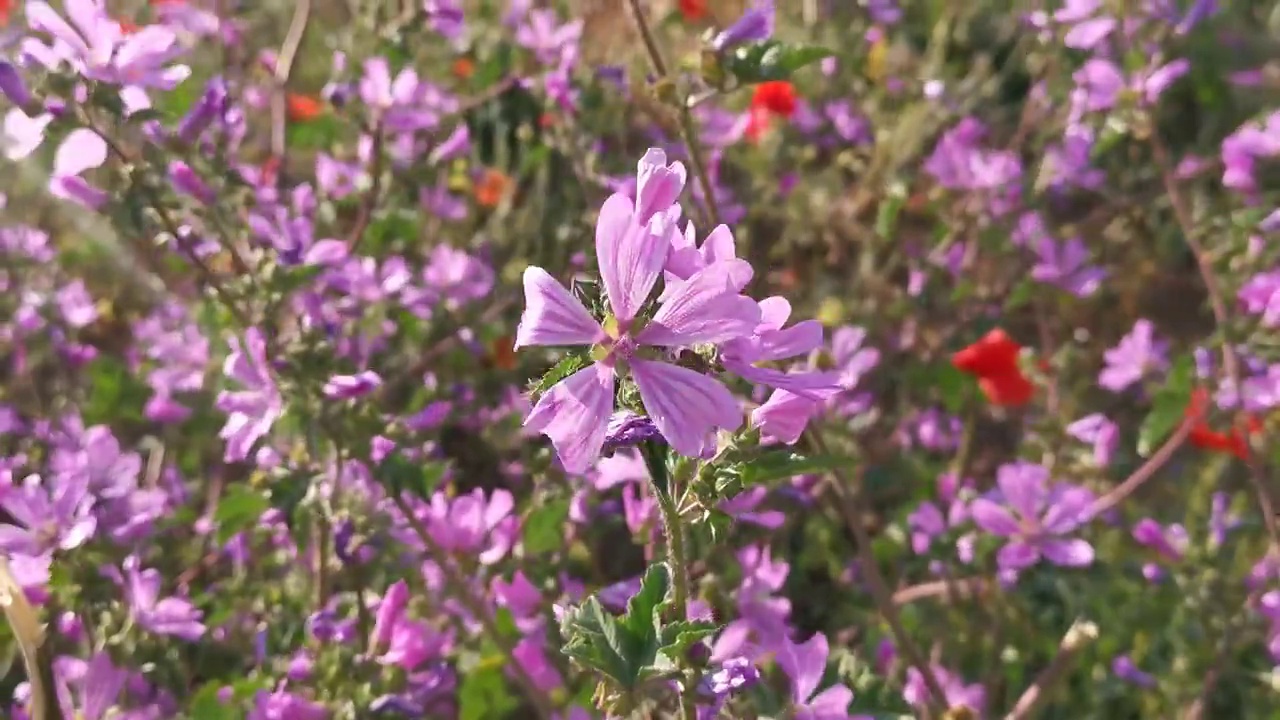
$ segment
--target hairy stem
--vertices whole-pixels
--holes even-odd
[[[682,136],[694,174],[702,191],[708,224],[712,227],[720,225],[720,214],[707,164],[702,152],[695,119],[692,112],[692,100],[700,102],[697,98],[678,96],[678,117]],[[674,87],[675,79],[671,74],[639,0],[629,0],[630,10],[653,70],[659,81],[669,83]]]

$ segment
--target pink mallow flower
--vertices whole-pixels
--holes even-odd
[[[598,219],[595,239],[598,262],[612,314],[603,325],[567,290],[543,268],[529,267],[524,275],[526,307],[516,334],[515,347],[592,345],[593,364],[555,385],[538,400],[524,425],[549,437],[566,470],[575,473],[585,471],[600,454],[614,407],[615,378],[629,371],[648,414],[666,441],[680,454],[697,457],[713,449],[716,429],[735,430],[744,422],[739,402],[721,383],[699,372],[641,355],[643,347],[671,348],[720,343],[753,334],[762,316],[757,302],[737,292],[745,262],[737,259],[713,262],[692,275],[668,296],[647,323],[637,319],[667,262],[677,230],[678,206],[672,205],[684,186],[685,172],[679,163],[666,164],[665,153],[651,149],[640,162],[636,202],[616,193],[605,202]]]

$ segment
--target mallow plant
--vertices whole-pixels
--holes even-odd
[[[726,0],[299,2],[0,0],[0,660],[0,716],[28,719],[359,720],[374,718],[694,719],[1269,717],[1280,682],[1280,538],[1275,411],[1280,402],[1279,95],[1273,63],[1277,3],[1072,1],[943,3]]]

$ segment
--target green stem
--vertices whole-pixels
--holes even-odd
[[[707,165],[702,154],[698,133],[689,97],[678,97],[679,121],[682,137],[687,150],[694,174],[702,190],[709,223],[713,227],[720,224],[720,215]],[[671,74],[639,0],[630,0],[630,10],[653,70],[659,81],[669,83],[674,89],[675,79]]]
[[[688,562],[685,545],[685,538],[677,504],[674,497],[672,484],[668,478],[666,491],[659,489],[656,482],[653,487],[657,500],[665,532],[668,564],[672,575],[673,599],[674,612],[677,619],[682,621],[687,618],[689,593]],[[682,679],[680,696],[681,718],[685,720],[693,720],[696,716],[696,705],[693,690],[693,683],[687,675]]]

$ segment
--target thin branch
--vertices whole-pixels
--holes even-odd
[[[927,658],[911,638],[902,623],[899,609],[880,570],[872,548],[871,538],[863,521],[864,512],[858,492],[850,492],[851,480],[839,469],[832,471],[831,477],[836,481],[829,484],[838,501],[839,509],[854,536],[860,568],[881,616],[889,626],[897,647],[910,664],[920,672],[929,694],[929,705],[939,716],[947,710],[944,689]],[[830,454],[821,434],[811,427],[806,433],[808,443],[816,454],[826,456]]]
[[[1242,393],[1243,377],[1239,361],[1231,342],[1228,308],[1224,293],[1213,269],[1210,255],[1195,233],[1193,218],[1178,183],[1167,151],[1157,132],[1151,132],[1151,144],[1174,215],[1189,248],[1193,254],[1208,296],[1217,327],[1222,336],[1222,354],[1223,366],[1233,391],[1238,397]],[[1273,499],[1270,492],[1261,459],[1257,456],[1248,440],[1248,429],[1242,425],[1238,416],[1235,428],[1244,440],[1241,444],[1245,451],[1245,461],[1270,540],[1271,552],[1280,553],[1280,533]]]
[[[894,592],[892,596],[893,603],[898,606],[903,606],[918,601],[941,596],[945,596],[947,600],[962,599],[976,596],[986,593],[992,584],[988,578],[973,577],[954,580],[940,580],[923,583],[906,587]]]
[[[275,61],[274,72],[275,85],[272,102],[271,156],[283,160],[286,148],[287,106],[287,89],[296,57],[308,26],[312,0],[296,0],[293,17]]]
[[[1138,468],[1126,479],[1106,494],[1095,500],[1089,511],[1092,518],[1117,506],[1149,480],[1163,467],[1186,440],[1194,425],[1194,420],[1186,420],[1180,424],[1173,434],[1143,465]]]
[[[1098,628],[1094,623],[1085,621],[1076,621],[1063,637],[1058,652],[1049,664],[1019,698],[1005,720],[1025,720],[1033,716],[1045,699],[1048,693],[1068,671],[1077,655],[1098,637]]]
[[[696,122],[691,109],[690,98],[680,97],[678,101],[679,119],[682,136],[696,177],[703,194],[708,224],[713,227],[720,224],[720,214],[709,172],[709,168],[702,153]],[[658,45],[639,0],[629,0],[631,14],[646,50],[652,68],[659,81],[670,84],[674,93],[676,79],[669,73],[668,66]]]

